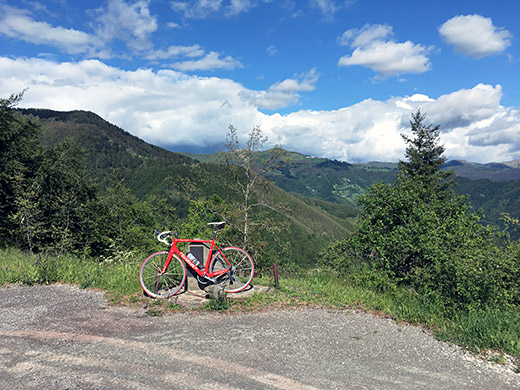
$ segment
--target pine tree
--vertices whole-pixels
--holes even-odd
[[[399,167],[400,175],[404,178],[408,177],[421,182],[427,186],[434,186],[441,185],[444,181],[445,188],[450,187],[452,183],[446,183],[446,180],[452,176],[452,172],[440,171],[447,159],[443,156],[445,149],[440,143],[440,125],[433,126],[431,125],[426,126],[424,123],[426,116],[419,111],[412,114],[412,119],[410,122],[413,139],[404,134],[400,134],[408,145],[405,152],[406,161],[399,160]]]

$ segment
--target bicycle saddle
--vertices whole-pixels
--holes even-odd
[[[208,225],[212,225],[215,226],[216,229],[220,229],[224,227],[226,224],[225,220],[220,222],[212,222],[208,223]]]

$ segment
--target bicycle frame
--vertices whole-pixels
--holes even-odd
[[[212,222],[207,224],[214,226],[213,239],[204,239],[178,238],[177,234],[170,231],[159,232],[155,230],[154,235],[161,242],[169,247],[168,251],[157,252],[151,255],[142,263],[139,273],[139,279],[145,293],[151,297],[158,298],[167,298],[177,293],[186,280],[186,267],[191,268],[199,283],[205,284],[212,283],[227,293],[234,293],[242,291],[249,286],[254,275],[254,263],[250,255],[241,248],[233,247],[220,248],[216,243],[217,232],[224,227],[225,222]],[[198,268],[198,261],[190,259],[191,255],[184,246],[178,244],[188,244],[191,243],[204,245],[208,251],[207,258],[204,267]]]
[[[162,273],[165,273],[172,259],[174,254],[178,256],[196,272],[201,277],[211,280],[215,277],[224,274],[230,270],[231,265],[222,251],[215,242],[216,238],[210,240],[194,239],[183,239],[173,238],[170,248],[167,259],[162,269]],[[177,246],[178,243],[205,243],[210,245],[208,256],[206,260],[204,269],[202,270],[193,263],[184,252],[181,251]],[[229,268],[209,273],[210,262],[216,251],[221,254],[228,264]]]

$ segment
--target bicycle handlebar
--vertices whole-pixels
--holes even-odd
[[[177,233],[172,233],[172,231],[167,231],[159,232],[159,230],[155,229],[154,230],[154,239],[156,236],[158,240],[168,246],[172,244],[166,240],[168,236],[174,235],[177,239]],[[225,226],[226,222],[212,222],[207,224],[214,227],[214,237],[216,237],[217,231]]]
[[[156,229],[154,229],[154,239],[156,235],[158,240],[159,241],[163,243],[168,246],[172,245],[166,239],[173,234],[171,231],[168,231],[160,232]]]

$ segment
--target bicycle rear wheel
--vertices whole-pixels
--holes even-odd
[[[177,293],[184,284],[186,276],[186,271],[184,263],[178,257],[174,255],[165,273],[161,272],[169,253],[165,251],[153,254],[146,259],[143,263],[140,270],[139,277],[141,286],[146,294],[155,298],[167,298]]]
[[[222,287],[225,292],[232,293],[243,291],[251,282],[254,275],[254,264],[250,255],[242,249],[234,247],[227,247],[222,250],[225,257],[225,259],[220,252],[216,253],[211,260],[210,268],[210,272],[214,272],[226,269],[230,270],[222,275],[216,277],[217,283]]]

